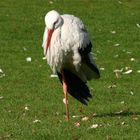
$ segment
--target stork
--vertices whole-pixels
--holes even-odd
[[[99,71],[96,65],[91,53],[92,45],[90,40],[89,35],[82,21],[78,18],[73,15],[63,14],[65,15],[60,15],[57,11],[53,10],[47,13],[45,17],[45,25],[46,25],[43,37],[43,42],[42,46],[44,49],[44,54],[46,58],[48,63],[52,69],[53,73],[57,73],[61,83],[62,83],[65,100],[66,112],[66,116],[67,122],[69,119],[68,101],[68,97],[67,93],[69,93],[78,100],[82,103],[86,105],[88,100],[92,97],[91,95],[88,87],[86,84],[87,81],[93,79],[97,79],[101,76],[100,75]]]

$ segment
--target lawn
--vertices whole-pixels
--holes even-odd
[[[21,0],[23,1],[15,0],[1,0],[0,3],[0,140],[48,140],[52,139],[61,140],[65,139],[70,140],[140,140],[140,0],[49,0]],[[65,107],[62,100],[63,96],[62,87],[57,78],[50,78],[51,71],[45,60],[43,60],[43,51],[41,47],[42,43],[42,38],[44,30],[44,17],[46,13],[53,9],[58,10],[61,14],[66,13],[73,14],[81,18],[85,25],[90,35],[91,40],[94,46],[93,53],[101,73],[101,78],[98,80],[93,80],[88,83],[93,99],[92,98],[86,107],[69,95],[70,122],[65,122]],[[31,57],[31,62],[26,61],[27,57]]]

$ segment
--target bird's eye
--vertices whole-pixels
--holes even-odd
[[[58,21],[57,19],[54,23],[54,27]]]

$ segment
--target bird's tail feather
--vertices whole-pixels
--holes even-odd
[[[87,103],[89,100],[89,98],[92,98],[92,95],[91,95],[88,87],[85,82],[84,82],[76,75],[70,71],[66,69],[63,70],[63,71],[65,78],[68,88],[68,93],[69,93],[75,98],[82,103],[86,105],[87,105]],[[57,73],[59,78],[61,83],[62,83],[62,74],[58,72]]]

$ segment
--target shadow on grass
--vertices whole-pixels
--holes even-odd
[[[103,114],[98,114],[94,117],[115,117],[119,116],[123,117],[132,116],[140,116],[140,112],[132,112],[128,110],[122,110],[118,112],[105,113]]]

